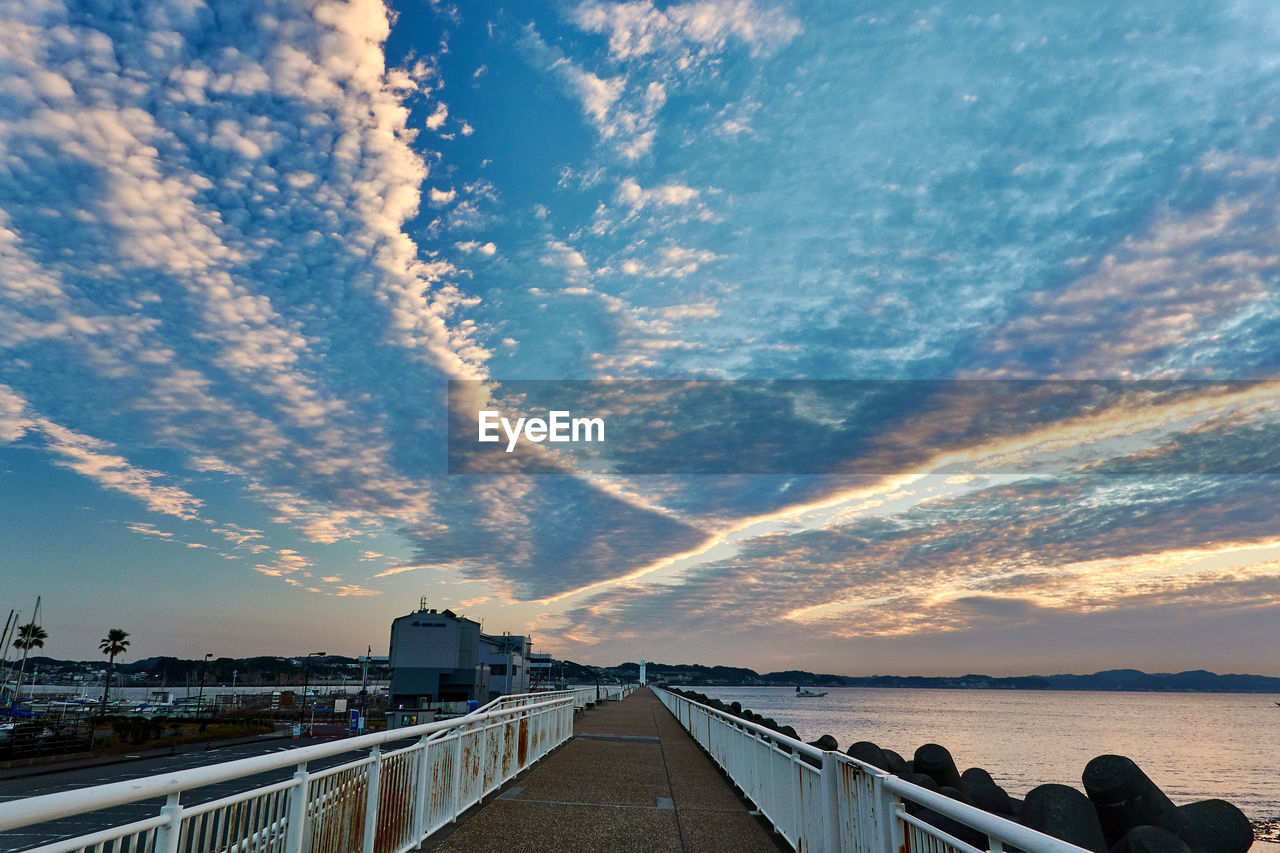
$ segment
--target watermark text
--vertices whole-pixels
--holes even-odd
[[[481,410],[478,415],[478,442],[500,442],[504,433],[506,438],[506,452],[513,453],[522,434],[526,441],[533,443],[550,442],[603,442],[605,426],[603,418],[573,417],[568,410],[550,410],[545,417],[519,417],[513,425],[511,420],[494,410]]]

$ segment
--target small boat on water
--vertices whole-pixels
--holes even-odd
[[[798,698],[807,698],[811,697],[815,698],[827,695],[827,691],[814,691],[797,686],[795,696]]]

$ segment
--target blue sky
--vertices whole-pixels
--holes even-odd
[[[1128,667],[1279,673],[1271,651],[1280,626],[1280,539],[1274,534],[1277,343],[1280,16],[1269,2],[1032,6],[973,3],[578,2],[519,4],[245,2],[116,4],[39,0],[0,4],[0,566],[4,603],[28,616],[38,593],[53,657],[91,657],[108,627],[131,630],[134,656],[385,650],[390,620],[427,600],[485,620],[486,629],[531,632],[540,648],[597,664],[637,658],[860,673],[1058,672]],[[808,428],[774,437],[797,462],[794,473],[596,476],[567,458],[561,475],[447,473],[446,382],[468,378],[511,407],[515,379],[1133,380],[1105,399],[990,407],[981,394],[871,413],[884,437],[836,459],[824,437],[831,401],[799,401],[789,415]],[[1201,380],[1165,398],[1143,380]],[[669,425],[679,434],[705,412],[675,408]]]

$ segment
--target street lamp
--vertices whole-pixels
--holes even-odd
[[[580,664],[567,660],[563,660],[562,663],[571,666],[575,667],[580,670],[587,672],[592,675],[595,680],[597,694],[596,701],[598,705],[601,700],[601,692],[599,676],[594,670]]]
[[[299,720],[300,727],[305,724],[306,716],[307,692],[309,681],[309,662],[312,657],[324,656],[326,652],[310,652],[306,657],[304,663],[304,685],[302,701]]]
[[[200,681],[198,694],[196,719],[201,717],[203,708],[202,704],[203,688],[206,672],[207,662],[212,658],[212,653],[206,653],[200,669]]]

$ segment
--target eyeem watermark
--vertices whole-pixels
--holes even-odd
[[[533,443],[550,442],[603,442],[605,426],[603,418],[572,417],[568,410],[552,410],[547,413],[547,418],[518,418],[514,424],[494,410],[481,410],[478,415],[478,442],[501,442],[499,430],[506,435],[506,452],[512,453],[522,435],[528,441]]]

